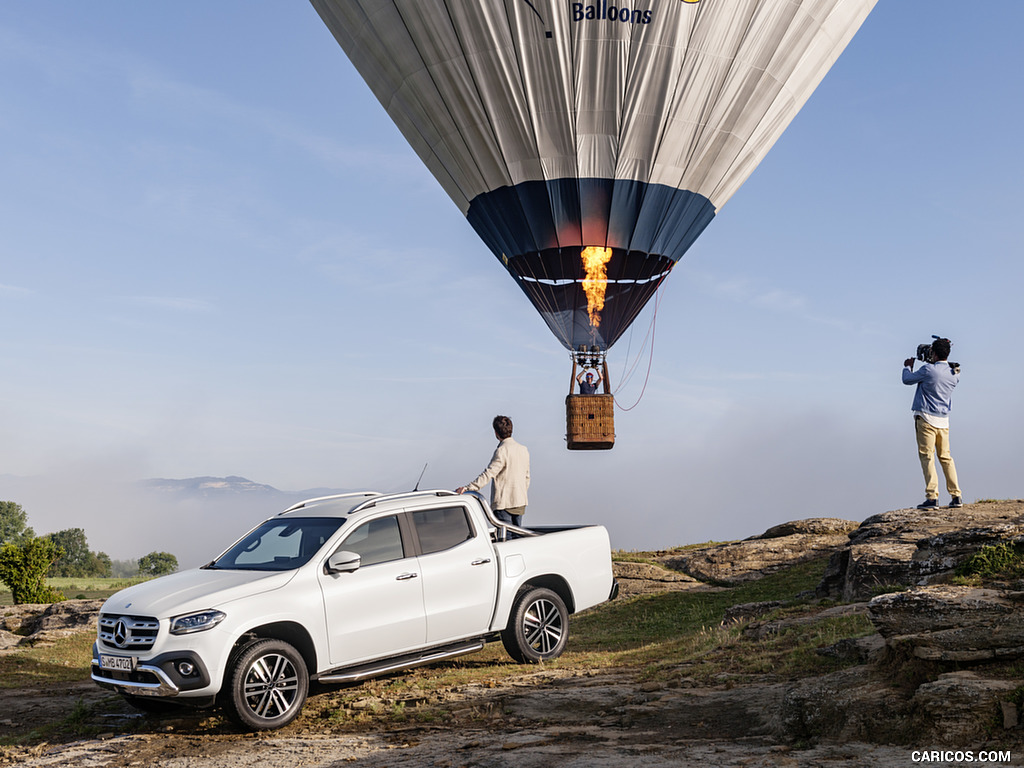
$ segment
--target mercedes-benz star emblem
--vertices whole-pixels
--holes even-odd
[[[114,629],[113,638],[115,645],[122,648],[125,646],[130,634],[127,626],[124,620],[119,620]]]

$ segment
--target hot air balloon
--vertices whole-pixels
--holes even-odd
[[[574,366],[605,367],[605,353],[627,329],[682,256],[759,163],[815,89],[875,5],[876,0],[332,0],[311,0],[312,5],[410,144],[573,357]],[[570,424],[569,447],[612,447],[614,432],[606,377],[606,405],[581,395],[585,414],[567,410],[568,421],[601,422],[596,439],[575,440]]]

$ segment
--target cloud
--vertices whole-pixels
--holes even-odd
[[[36,292],[31,289],[18,286],[7,285],[0,283],[0,295],[15,297],[27,297],[36,295]]]

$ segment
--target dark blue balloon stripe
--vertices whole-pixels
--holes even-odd
[[[601,246],[662,256],[677,262],[715,216],[715,209],[710,200],[699,194],[666,186],[634,181],[588,178],[527,182],[511,187],[505,187],[477,196],[470,205],[466,218],[496,257],[508,257],[560,247]]]
[[[673,267],[715,216],[714,206],[702,195],[661,185],[603,179],[565,179],[546,182],[528,182],[483,194],[472,200],[467,217],[474,229],[517,281],[557,338],[570,350],[584,344],[607,349],[622,335]],[[584,275],[579,253],[582,246],[600,246],[614,249],[608,269],[605,305],[598,328],[591,327],[582,282]]]

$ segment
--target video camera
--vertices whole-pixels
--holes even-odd
[[[933,363],[937,362],[933,348],[933,342],[926,344],[919,344],[917,347],[916,356],[917,360],[929,363]],[[948,362],[951,369],[954,374],[959,374],[960,370],[960,364],[955,362]],[[932,335],[933,340],[937,340],[943,337],[936,335]]]

